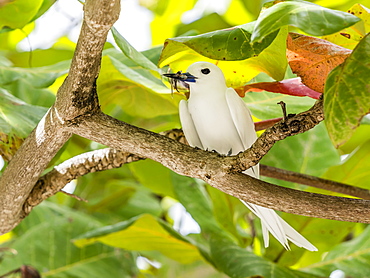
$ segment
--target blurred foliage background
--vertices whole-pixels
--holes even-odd
[[[288,252],[273,238],[268,249],[263,247],[259,221],[235,198],[218,191],[200,181],[179,176],[156,162],[145,160],[126,165],[121,168],[86,175],[69,184],[69,189],[89,202],[80,202],[60,192],[41,204],[13,231],[0,237],[0,276],[24,265],[31,265],[45,277],[245,277],[256,275],[267,277],[328,277],[334,271],[340,270],[343,277],[370,277],[370,229],[367,225],[310,218],[294,215],[282,214],[283,218],[318,247],[319,252],[307,252],[295,246]],[[265,1],[225,1],[218,13],[212,1],[196,1],[142,0],[137,2],[148,17],[139,19],[150,24],[151,47],[141,53],[149,60],[141,59],[140,63],[124,55],[116,45],[128,43],[119,35],[130,29],[140,37],[133,24],[117,26],[115,38],[106,43],[98,85],[99,99],[104,112],[126,122],[156,132],[177,128],[181,128],[178,115],[178,101],[184,97],[177,93],[173,95],[165,80],[161,80],[159,73],[142,65],[158,64],[165,40],[179,36],[201,34],[256,21]],[[55,100],[55,94],[66,76],[75,45],[64,26],[79,28],[83,5],[75,1],[72,11],[55,10],[68,15],[70,22],[61,27],[64,32],[54,31],[60,35],[50,46],[36,47],[30,52],[28,39],[50,10],[58,6],[60,1],[46,0],[16,0],[6,4],[0,3],[0,110],[0,148],[5,165],[24,139]],[[330,179],[369,189],[370,179],[370,161],[369,120],[365,118],[349,141],[338,149],[334,148],[323,123],[309,132],[278,142],[261,163],[289,170]],[[281,108],[275,103],[282,101],[286,102],[289,113],[299,113],[312,106],[315,100],[265,92],[250,92],[244,98],[256,120],[265,120],[281,116]],[[105,147],[74,135],[52,162],[50,168],[79,154]],[[358,3],[370,8],[370,1],[338,0],[311,1],[329,9],[346,11]],[[324,191],[277,180],[263,178],[272,183],[308,191],[329,194]],[[273,81],[266,73],[260,73],[249,82]],[[294,77],[289,68],[283,74],[287,78]]]

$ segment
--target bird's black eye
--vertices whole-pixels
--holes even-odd
[[[206,75],[210,73],[210,69],[208,68],[203,68],[205,69],[201,69],[201,72]]]

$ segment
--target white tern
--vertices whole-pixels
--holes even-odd
[[[190,95],[188,100],[182,100],[179,105],[179,109],[180,119],[185,137],[191,146],[210,151],[215,151],[223,155],[235,155],[247,149],[254,143],[257,138],[251,114],[245,103],[238,95],[234,89],[226,86],[225,78],[220,68],[214,64],[207,62],[196,62],[189,67],[186,73],[181,73],[163,74],[172,79],[177,90],[177,81],[189,87]],[[245,202],[241,200],[253,213],[261,219],[264,243],[267,248],[269,244],[269,232],[287,249],[289,250],[288,240],[299,246],[311,251],[317,251],[317,248],[314,246],[279,216],[274,210],[257,205]],[[243,173],[259,179],[259,165],[255,165]]]

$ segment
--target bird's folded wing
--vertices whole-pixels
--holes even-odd
[[[254,124],[249,110],[243,100],[239,96],[233,88],[227,88],[226,94],[226,98],[231,115],[235,126],[243,143],[245,149],[247,149],[253,144],[257,137],[255,131]]]
[[[191,146],[196,147],[203,149],[203,147],[198,134],[192,118],[189,112],[188,107],[188,102],[185,100],[181,100],[179,104],[179,113],[180,119],[182,126],[183,131],[188,142]]]
[[[227,88],[226,93],[226,98],[232,119],[235,126],[242,142],[245,150],[249,148],[254,143],[257,138],[255,131],[254,123],[250,112],[244,101],[239,96],[233,88]],[[246,173],[254,177],[259,178],[259,169],[258,164],[250,169],[254,174]]]

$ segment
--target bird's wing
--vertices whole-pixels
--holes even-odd
[[[248,149],[254,142],[257,138],[253,121],[249,110],[243,100],[239,96],[233,88],[227,88],[226,93],[226,98],[231,115],[235,126],[243,143],[245,149]]]
[[[231,115],[235,126],[242,142],[245,150],[249,148],[253,144],[257,138],[254,125],[251,114],[248,108],[244,102],[239,96],[233,88],[227,88],[226,93],[226,98]],[[259,178],[259,166],[257,165],[247,170],[247,174],[248,174],[254,177]]]
[[[198,132],[197,132],[192,118],[189,112],[188,107],[188,102],[185,100],[181,100],[179,106],[179,113],[180,119],[182,126],[183,131],[188,142],[191,146],[196,147],[203,149],[203,147],[199,137]]]

